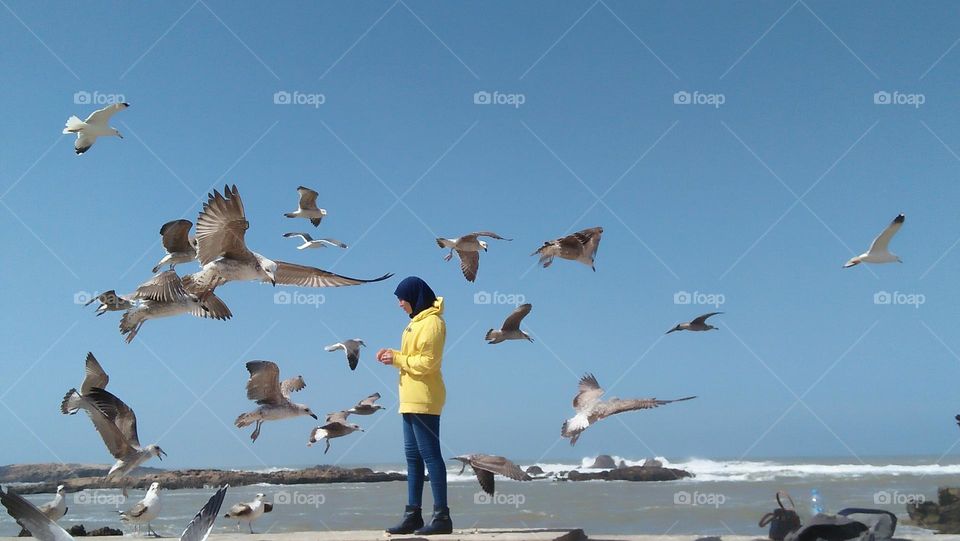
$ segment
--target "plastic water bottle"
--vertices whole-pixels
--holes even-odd
[[[823,498],[817,489],[815,488],[811,490],[810,504],[812,515],[824,514]]]

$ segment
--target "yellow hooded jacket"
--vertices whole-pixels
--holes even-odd
[[[445,323],[442,317],[443,311],[443,297],[438,297],[432,306],[425,309],[413,317],[403,333],[400,350],[392,350],[394,358],[393,364],[399,371],[399,381],[400,413],[414,413],[440,415],[445,401],[445,388],[441,372],[442,357],[446,333]]]

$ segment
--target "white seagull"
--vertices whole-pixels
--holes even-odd
[[[290,232],[283,235],[284,238],[296,237],[299,236],[304,242],[296,248],[301,250],[305,249],[314,248],[337,247],[345,249],[348,247],[346,244],[336,239],[328,238],[313,239],[312,236],[307,233],[299,232]]]
[[[81,400],[91,392],[93,388],[105,389],[109,381],[109,377],[91,352],[88,352],[85,362],[85,375],[79,393],[76,388],[70,389],[65,395],[61,404],[61,413],[72,415],[82,408]]]
[[[279,367],[273,361],[249,361],[245,364],[250,375],[246,386],[248,399],[256,401],[259,406],[256,410],[242,414],[236,419],[235,424],[240,429],[256,422],[256,428],[250,436],[251,440],[255,442],[259,435],[262,423],[266,421],[279,420],[304,415],[308,415],[315,419],[319,418],[306,405],[294,403],[289,399],[290,393],[302,390],[306,385],[301,375],[281,382],[279,378]]]
[[[852,258],[844,264],[843,268],[848,268],[864,262],[879,264],[883,263],[902,262],[899,257],[888,251],[888,245],[893,236],[899,231],[905,220],[905,215],[901,213],[896,217],[879,236],[874,239],[867,252]]]
[[[554,257],[577,261],[589,266],[595,271],[595,259],[603,231],[603,227],[595,227],[586,229],[558,239],[548,241],[531,255],[540,255],[538,263],[545,268],[551,265]]]
[[[322,220],[327,214],[326,210],[317,207],[316,201],[318,196],[317,192],[309,188],[300,185],[297,189],[299,196],[298,209],[293,212],[284,214],[285,217],[292,218],[304,218],[309,219],[314,226],[318,227]]]
[[[156,275],[146,282],[140,285],[131,297],[136,303],[124,313],[120,322],[120,331],[128,344],[132,341],[146,320],[167,317],[188,313],[197,317],[224,320],[232,318],[232,313],[219,297],[212,293],[207,294],[202,301],[198,296],[185,290],[180,277],[172,269]]]
[[[264,514],[272,511],[272,504],[264,501],[266,496],[262,493],[258,493],[253,502],[236,504],[223,516],[225,518],[237,520],[237,529],[240,530],[240,522],[247,522],[249,526],[251,535],[253,532],[251,523]]]
[[[628,411],[654,408],[674,402],[689,400],[697,397],[691,396],[672,400],[644,399],[622,399],[614,398],[603,402],[599,398],[605,393],[592,374],[586,374],[580,380],[578,393],[573,400],[573,406],[576,412],[575,416],[565,421],[562,425],[561,434],[563,438],[571,438],[570,445],[574,446],[582,432],[598,421],[612,415]]]
[[[198,217],[196,227],[198,247],[198,258],[202,267],[197,273],[183,277],[184,285],[188,291],[205,296],[221,285],[230,281],[257,281],[305,287],[334,287],[355,285],[386,280],[392,273],[370,280],[351,278],[313,267],[272,260],[248,249],[244,240],[245,233],[249,226],[237,188],[225,187],[224,196],[215,190],[210,195]]]
[[[449,253],[443,257],[448,262],[456,251],[461,261],[461,271],[469,283],[475,281],[479,264],[479,251],[487,251],[488,243],[477,238],[481,236],[502,240],[511,241],[512,239],[504,238],[493,232],[486,231],[472,233],[455,238],[437,238],[436,241],[439,247],[451,249]]]
[[[123,102],[109,105],[92,113],[83,122],[77,116],[71,116],[66,122],[63,134],[75,133],[77,137],[75,144],[75,154],[80,155],[87,151],[100,136],[115,136],[123,138],[118,130],[108,125],[109,120],[116,112],[127,108],[130,104]]]
[[[360,351],[361,346],[365,347],[365,343],[359,338],[350,339],[326,346],[325,351],[332,352],[338,350],[343,350],[351,370],[355,370],[359,363]]]
[[[496,344],[508,340],[520,340],[525,339],[532,342],[533,340],[528,334],[520,330],[520,323],[530,312],[533,304],[527,303],[516,308],[505,320],[499,330],[492,329],[488,330],[485,336],[485,340],[488,340],[488,344]]]
[[[120,512],[121,521],[135,523],[138,535],[140,532],[140,525],[146,523],[148,528],[148,532],[155,537],[160,537],[152,528],[150,523],[159,516],[162,506],[159,494],[159,482],[153,482],[148,489],[145,496],[131,508],[125,511]]]
[[[188,220],[180,219],[167,222],[161,227],[160,232],[163,247],[167,253],[151,270],[156,274],[163,265],[169,265],[169,270],[173,270],[177,264],[197,260],[197,240],[188,234],[193,224]]]

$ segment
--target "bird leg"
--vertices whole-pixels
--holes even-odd
[[[449,261],[452,259],[454,250],[452,248],[449,253],[443,257],[444,261]]]
[[[248,523],[250,534],[252,534],[254,533],[252,529],[252,521],[251,521]]]
[[[330,447],[330,438],[328,437],[329,438],[325,438],[326,445],[325,447],[324,454],[325,454],[329,451]]]
[[[161,537],[160,535],[155,532],[152,528],[151,524],[148,522],[147,524],[149,533],[154,537]]]
[[[263,421],[259,420],[256,422],[256,426],[254,431],[251,435],[250,437],[253,442],[255,442],[259,435],[261,427],[262,422]]]

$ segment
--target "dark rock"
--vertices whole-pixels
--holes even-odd
[[[88,536],[84,526],[82,524],[78,524],[71,527],[68,531],[69,534],[74,537],[79,537]]]
[[[663,468],[663,463],[657,459],[647,458],[642,465],[642,467]]]
[[[591,468],[600,469],[612,469],[617,467],[616,463],[613,458],[609,455],[599,455],[595,460]]]
[[[955,534],[960,533],[960,488],[939,487],[938,492],[938,503],[927,501],[908,503],[906,509],[910,519],[910,523],[921,527],[935,530],[942,534]]]
[[[621,460],[617,466],[617,468],[624,468],[628,467],[625,461],[623,460]]]
[[[530,475],[544,475],[545,473],[543,469],[540,467],[535,465],[528,467],[525,471],[526,473]]]
[[[87,533],[87,536],[122,536],[123,532],[118,529],[107,527],[102,527]]]
[[[571,471],[567,477],[570,481],[602,480],[621,481],[667,481],[676,480],[694,476],[685,470],[666,468],[657,468],[638,466],[629,466],[624,468],[620,468],[598,472],[582,473],[578,471]]]

